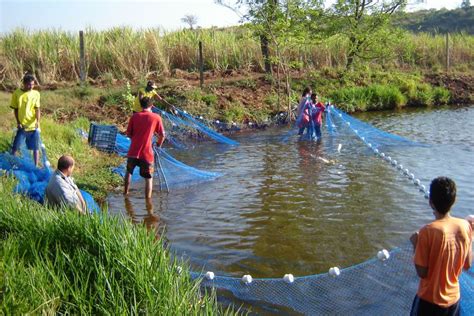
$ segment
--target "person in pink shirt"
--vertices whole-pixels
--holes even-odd
[[[320,140],[321,138],[322,113],[326,110],[324,104],[319,101],[319,98],[317,94],[313,93],[311,96],[311,104],[312,102],[311,112],[312,120],[314,124],[314,128],[317,139]]]
[[[296,118],[297,118],[296,124],[299,130],[298,131],[298,135],[303,135],[305,128],[307,128],[310,120],[309,121],[309,116],[308,112],[310,104],[310,97],[312,93],[312,89],[310,87],[306,87],[303,91],[302,95],[299,102],[297,109],[297,114]]]
[[[152,194],[153,178],[153,172],[154,156],[152,146],[152,138],[155,133],[158,137],[156,143],[157,147],[161,147],[165,138],[165,133],[161,117],[151,111],[153,104],[151,98],[145,97],[140,100],[142,111],[133,114],[129,121],[126,134],[131,140],[131,144],[127,156],[127,166],[124,178],[124,195],[128,195],[130,186],[130,182],[134,169],[138,166],[140,170],[140,174],[145,180],[145,197],[150,198]]]

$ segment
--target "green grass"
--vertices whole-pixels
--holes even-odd
[[[112,173],[111,168],[116,166],[123,162],[123,158],[116,155],[102,153],[89,146],[86,139],[84,139],[78,134],[77,129],[80,128],[87,130],[89,126],[89,120],[83,118],[79,118],[71,122],[64,124],[59,123],[52,119],[54,112],[47,116],[44,116],[41,120],[41,135],[43,143],[45,144],[50,162],[55,167],[60,156],[67,154],[71,155],[76,160],[76,166],[74,176],[79,187],[89,192],[100,202],[104,202],[108,192],[115,190],[122,185],[122,179],[116,174]],[[0,92],[0,152],[8,151],[12,138],[12,130],[15,125],[12,110],[8,107],[9,95]],[[46,95],[46,99],[53,100],[62,99],[64,91],[54,92],[49,90],[48,93],[42,93],[42,95]],[[68,106],[74,107],[70,104],[78,101],[71,97]]]
[[[218,309],[214,294],[204,296],[199,290],[199,283],[190,279],[187,268],[183,265],[183,271],[179,274],[178,262],[172,259],[164,247],[161,239],[157,240],[154,233],[141,226],[134,225],[130,222],[107,216],[81,216],[74,212],[62,213],[48,209],[19,195],[11,195],[15,183],[10,178],[0,177],[0,199],[2,203],[0,210],[0,313],[7,315],[24,314],[89,314],[116,315],[132,314],[155,315],[214,315],[218,313],[226,314],[231,312]]]

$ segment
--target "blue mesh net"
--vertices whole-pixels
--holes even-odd
[[[206,181],[211,181],[221,176],[221,173],[212,172],[200,170],[182,163],[173,157],[164,149],[159,149],[155,151],[155,173],[158,177],[161,190],[166,190],[183,187]],[[119,155],[126,156],[131,142],[129,138],[121,134],[117,134],[116,141],[116,150]],[[126,162],[120,166],[112,170],[122,176],[125,176],[126,166]],[[132,176],[132,181],[137,181],[141,179],[139,172],[135,170]]]
[[[367,123],[361,121],[349,115],[333,106],[329,106],[329,118],[334,112],[334,116],[342,126],[346,126],[362,140],[373,147],[377,148],[385,146],[427,146],[427,145],[407,139],[403,137],[383,131]]]
[[[155,167],[161,180],[160,183],[163,189],[169,190],[171,188],[183,187],[206,181],[211,181],[223,175],[220,173],[200,170],[185,164],[177,160],[173,157],[163,148],[156,148],[155,153]]]
[[[411,244],[407,243],[389,252],[388,258],[383,255],[353,266],[340,270],[340,275],[334,276],[327,273],[297,277],[291,283],[282,278],[270,278],[256,279],[247,284],[240,278],[225,276],[216,276],[210,280],[204,273],[191,272],[191,278],[200,279],[203,287],[216,289],[221,296],[231,296],[235,300],[249,304],[252,309],[266,313],[289,314],[299,313],[307,315],[344,315],[348,314],[375,315],[385,313],[405,315],[409,314],[419,281],[413,265],[413,250]],[[355,134],[378,156],[395,168],[404,172],[408,179],[418,187],[420,192],[426,196],[427,190],[410,174],[405,172],[397,162],[383,153],[381,148],[389,146],[423,146],[425,145],[380,130],[366,123],[360,121],[330,106],[326,116],[326,132],[331,135]],[[463,314],[474,315],[474,267],[463,273],[460,278],[461,298],[461,310]],[[292,136],[297,134],[297,129],[292,129],[283,136],[287,140]]]
[[[258,308],[273,312],[286,312],[293,311],[307,315],[378,315],[389,312],[393,314],[408,315],[417,289],[419,279],[416,274],[412,261],[413,251],[411,245],[406,244],[401,247],[390,252],[388,259],[383,259],[374,258],[363,263],[340,270],[340,274],[336,276],[327,273],[294,278],[294,282],[290,283],[282,278],[276,279],[267,278],[263,279],[255,279],[250,283],[246,283],[240,278],[216,276],[211,280],[203,273],[192,272],[191,276],[202,280],[200,285],[227,291],[238,299],[254,305]],[[471,316],[474,312],[474,268],[462,274],[460,279],[461,289],[461,308],[463,313]]]
[[[23,194],[40,203],[44,203],[44,196],[46,187],[52,174],[51,165],[47,158],[46,147],[41,142],[40,136],[40,159],[41,159],[39,168],[35,167],[30,150],[29,152],[24,144],[21,145],[18,156],[14,156],[9,153],[0,153],[0,169],[14,176],[18,182],[15,188],[15,192],[18,193]],[[89,211],[92,213],[96,213],[100,211],[100,208],[91,195],[85,191],[81,190]]]
[[[177,116],[156,108],[153,108],[153,111],[160,114],[164,118],[171,122],[173,128],[171,128],[171,134],[176,135],[182,137],[183,135],[188,136],[199,139],[205,136],[223,144],[231,145],[235,146],[239,144],[238,142],[227,137],[217,132],[202,122],[186,112],[176,107],[173,108],[180,117]]]

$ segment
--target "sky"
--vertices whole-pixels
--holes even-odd
[[[131,26],[135,29],[157,27],[167,30],[175,30],[188,26],[180,20],[186,15],[193,15],[197,17],[197,25],[205,28],[213,26],[224,26],[235,25],[239,23],[239,16],[231,10],[216,4],[213,0],[88,0],[0,0],[0,33],[8,33],[16,28],[21,27],[31,30],[46,29],[59,29],[67,31],[77,31],[91,27],[96,30],[101,30],[119,26]],[[459,6],[462,1],[430,0],[425,0],[425,4],[418,5],[417,8],[444,8],[452,9]],[[233,0],[229,0],[228,3],[233,3]]]

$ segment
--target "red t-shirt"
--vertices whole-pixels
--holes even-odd
[[[131,138],[131,144],[128,152],[127,157],[132,158],[137,158],[146,161],[151,164],[154,162],[154,157],[152,149],[152,139],[154,132],[161,136],[165,136],[165,133],[161,118],[158,114],[153,113],[145,110],[144,111],[136,113],[130,118],[127,130],[127,136]]]
[[[323,103],[319,102],[315,105],[316,111],[314,112],[316,112],[313,116],[313,121],[318,124],[321,125],[322,121],[322,114],[324,110],[325,112],[325,107]]]

